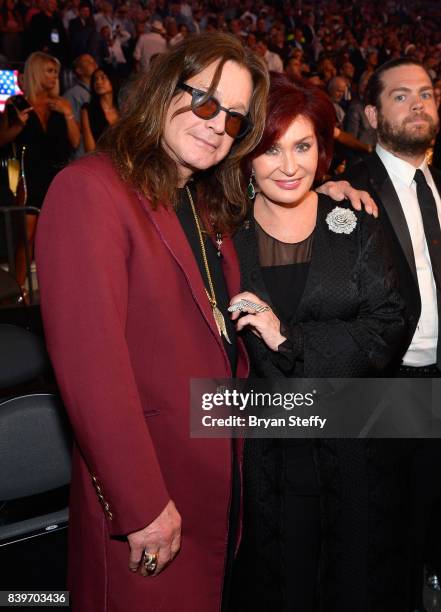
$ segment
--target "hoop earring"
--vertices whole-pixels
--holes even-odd
[[[250,176],[249,182],[247,188],[247,197],[251,200],[255,199],[256,194],[255,187],[253,181],[253,180],[255,176],[254,170],[253,170]]]

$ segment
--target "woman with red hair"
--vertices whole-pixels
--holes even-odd
[[[254,198],[253,210],[235,238],[242,274],[242,292],[232,299],[230,308],[247,345],[254,377],[275,379],[283,377],[362,377],[379,375],[393,359],[405,333],[401,299],[395,289],[395,275],[384,248],[379,226],[374,218],[312,190],[327,172],[331,160],[335,112],[326,94],[311,85],[293,85],[282,75],[273,75],[270,91],[266,125],[261,141],[245,162],[249,196]],[[406,573],[400,517],[394,514],[404,489],[399,478],[401,457],[390,441],[284,439],[248,439],[245,446],[244,475],[244,519],[242,543],[236,567],[235,611],[313,612],[318,609],[328,612],[406,611],[406,598],[396,581]]]

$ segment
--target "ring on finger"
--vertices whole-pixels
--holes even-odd
[[[270,310],[270,307],[266,305],[261,305],[246,299],[241,299],[241,300],[230,306],[228,309],[229,312],[243,311],[249,308],[253,310],[257,313],[265,312]]]
[[[145,549],[144,551],[142,561],[145,570],[149,573],[153,573],[157,569],[158,559],[158,553],[148,553]]]

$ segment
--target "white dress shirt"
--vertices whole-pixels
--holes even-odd
[[[436,286],[428,248],[425,236],[422,218],[418,202],[414,177],[417,168],[386,150],[377,143],[376,151],[385,166],[400,201],[407,224],[411,238],[417,273],[418,283],[421,299],[421,315],[411,343],[403,359],[403,364],[416,367],[433,364],[437,361],[438,318]],[[441,199],[425,160],[419,167],[434,195],[439,218],[441,223]]]
[[[101,12],[94,15],[95,24],[97,32],[100,32],[103,27],[108,26],[113,34],[115,27],[115,25],[114,20],[112,15],[105,15]]]
[[[137,61],[140,61],[142,68],[148,69],[151,56],[157,54],[165,53],[167,50],[167,43],[164,37],[160,34],[156,32],[152,32],[150,33],[142,34],[139,38],[134,51],[133,56]]]

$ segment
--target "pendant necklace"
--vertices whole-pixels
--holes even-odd
[[[224,316],[218,307],[215,293],[207,258],[206,251],[201,228],[199,220],[190,190],[188,186],[186,186],[187,195],[190,203],[196,226],[201,248],[202,257],[209,287],[209,290],[205,289],[208,299],[212,309],[214,319],[220,336],[223,336],[230,345],[231,341],[228,335]]]

